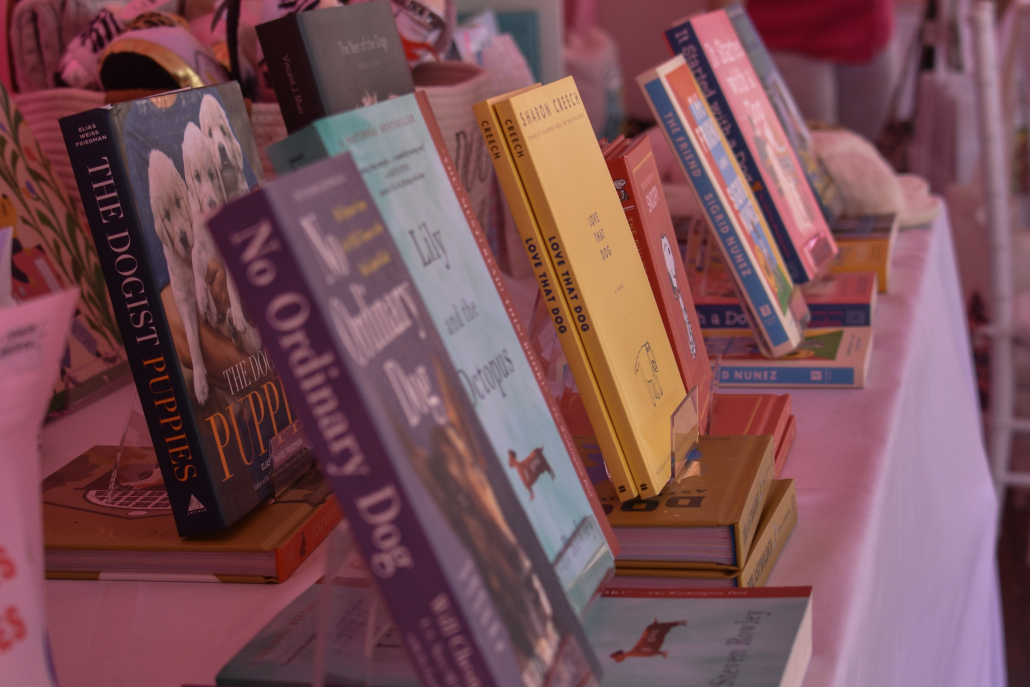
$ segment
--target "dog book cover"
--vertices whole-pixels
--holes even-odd
[[[62,131],[159,462],[180,537],[203,533],[229,526],[270,495],[276,482],[283,484],[311,457],[309,451],[278,452],[279,465],[273,465],[272,439],[295,421],[279,379],[267,358],[256,329],[243,312],[238,291],[203,223],[206,216],[229,200],[244,195],[263,181],[253,136],[238,84],[178,91],[100,108],[62,119]]]
[[[598,675],[596,662],[577,618],[519,500],[516,490],[473,408],[473,402],[427,306],[352,156],[343,154],[301,169],[230,205],[210,220],[213,232],[235,277],[247,287],[241,292],[266,339],[300,417],[308,424],[315,454],[347,517],[352,534],[365,559],[424,685],[445,684],[575,687]],[[397,190],[426,171],[414,161],[394,178]]]

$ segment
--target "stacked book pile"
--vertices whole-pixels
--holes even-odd
[[[411,79],[411,57],[427,53],[384,0],[287,15],[256,29],[289,136],[259,151],[237,82],[165,92],[65,117],[61,126],[153,448],[96,447],[45,482],[47,568],[51,577],[283,581],[344,517],[355,545],[347,574],[331,574],[285,609],[224,668],[220,684],[285,685],[311,682],[317,654],[333,683],[535,685],[730,684],[800,684],[811,653],[811,588],[764,588],[799,519],[795,480],[779,478],[798,432],[789,397],[768,392],[784,386],[863,387],[869,377],[876,295],[886,288],[895,219],[840,217],[839,193],[809,145],[807,130],[745,11],[738,6],[680,21],[664,34],[674,57],[637,78],[666,143],[689,181],[703,215],[673,223],[650,138],[598,140],[573,77],[496,94],[470,107],[492,166],[474,170],[441,130],[442,106]],[[515,263],[508,249],[523,251],[536,286],[538,316],[527,329],[501,268]],[[512,231],[501,240],[481,225],[483,179],[503,193]],[[734,638],[749,645],[746,656],[725,651]],[[265,184],[262,155],[279,175]],[[729,387],[754,387],[761,393],[723,393]]]

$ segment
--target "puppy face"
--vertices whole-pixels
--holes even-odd
[[[148,173],[151,207],[156,231],[164,246],[184,260],[190,260],[194,241],[191,213],[189,208],[187,187],[171,159],[164,153],[157,149],[150,152]]]
[[[241,194],[247,191],[247,184],[243,174],[243,156],[241,147],[230,126],[225,111],[213,96],[205,95],[201,102],[199,117],[201,131],[208,140],[217,158],[219,171],[228,197],[237,192]]]
[[[191,211],[196,221],[224,204],[226,199],[216,156],[205,137],[197,126],[191,122],[186,126],[182,146],[183,161]]]

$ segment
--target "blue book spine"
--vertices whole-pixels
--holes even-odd
[[[868,303],[840,304],[827,303],[823,304],[808,303],[808,307],[811,315],[808,328],[833,328],[871,325],[871,309]],[[736,302],[726,304],[695,304],[702,329],[738,329],[747,327],[748,323],[742,307]]]
[[[855,374],[853,368],[817,367],[753,366],[736,366],[724,360],[719,369],[719,384],[762,387],[803,386],[819,387],[824,386],[853,386],[855,382]]]
[[[109,109],[99,108],[61,119],[60,123],[81,198],[119,326],[128,359],[155,450],[179,535],[184,537],[223,528],[247,511],[226,514],[205,454],[205,449],[178,361],[158,287],[142,233],[133,196]]]
[[[661,79],[654,79],[645,85],[645,90],[658,115],[659,122],[665,129],[673,143],[673,152],[680,157],[682,166],[686,170],[712,227],[741,282],[755,310],[755,315],[773,348],[789,341],[788,335],[777,315],[779,306],[770,299],[762,282],[757,269],[741,244],[736,231],[713,183],[701,163],[690,137],[687,133],[689,125],[681,120],[665,89]]]
[[[771,195],[758,172],[758,164],[739,127],[735,117],[692,25],[688,22],[667,30],[665,36],[674,52],[682,54],[713,114],[728,142],[760,206],[790,274],[795,283],[803,283],[809,280],[808,274]]]

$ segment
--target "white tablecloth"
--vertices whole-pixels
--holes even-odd
[[[814,589],[814,654],[804,685],[967,687],[1005,685],[1000,612],[994,559],[995,503],[981,439],[969,351],[950,236],[943,216],[928,230],[912,230],[899,236],[890,295],[882,293],[876,314],[872,370],[865,390],[792,390],[798,428],[796,442],[783,474],[797,480],[799,522],[769,582],[773,585],[811,585]],[[284,585],[231,585],[191,583],[52,581],[47,583],[51,638],[58,675],[63,686],[177,687],[187,682],[212,684],[217,670],[277,612],[320,576],[324,550],[318,549]],[[48,425],[42,442],[47,473],[94,444],[114,442],[132,393],[127,388],[70,417]]]

